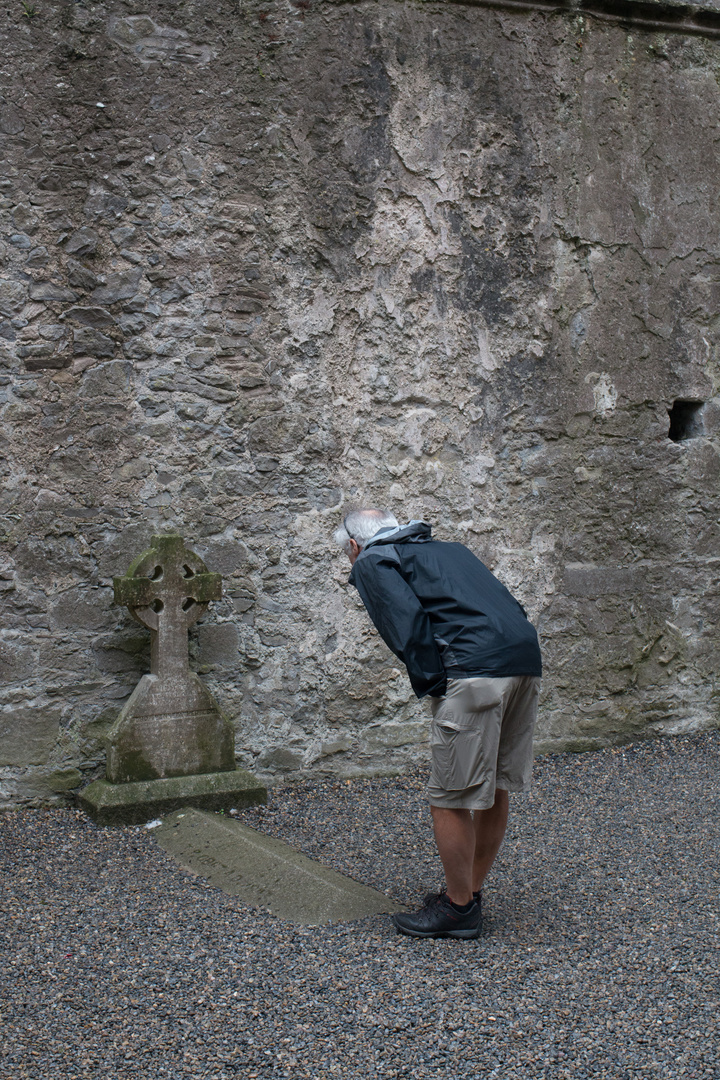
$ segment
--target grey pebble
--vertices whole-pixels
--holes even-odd
[[[292,925],[225,895],[175,866],[144,828],[102,829],[74,810],[15,810],[0,817],[4,924],[2,982],[4,1032],[0,1078],[172,1078],[381,1077],[581,1080],[587,1078],[718,1078],[718,1037],[720,732],[710,732],[588,754],[545,757],[537,762],[532,795],[513,798],[507,841],[485,890],[486,927],[479,941],[417,941],[397,936],[386,916],[317,929]],[[424,776],[418,771],[406,777],[368,780],[307,779],[273,788],[268,807],[241,811],[239,819],[295,845],[306,854],[412,905],[442,881],[424,795]]]

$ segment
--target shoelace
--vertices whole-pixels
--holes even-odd
[[[448,905],[450,904],[445,891],[443,890],[438,892],[425,894],[422,906],[425,908],[433,906],[438,903],[443,902]]]
[[[448,900],[446,891],[442,890],[435,893],[429,893],[425,894],[422,904],[423,908],[429,907],[439,902],[444,902],[449,905],[450,901]],[[476,893],[473,893],[472,898],[473,902],[480,903],[480,892]]]

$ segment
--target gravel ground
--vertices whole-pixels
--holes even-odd
[[[539,759],[532,796],[513,798],[508,839],[485,890],[486,928],[477,942],[419,941],[398,936],[385,915],[317,930],[293,926],[224,894],[176,867],[145,828],[102,829],[72,810],[18,810],[0,816],[3,904],[2,1080],[45,1080],[159,1078],[392,1077],[537,1079],[541,1078],[720,1077],[718,889],[719,868],[720,732],[586,754]],[[268,808],[244,811],[240,819],[286,840],[306,853],[409,904],[441,880],[419,773],[399,779],[306,782],[274,788]]]

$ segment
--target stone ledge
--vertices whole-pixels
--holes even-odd
[[[79,805],[98,825],[124,825],[139,824],[184,807],[196,807],[208,810],[221,810],[267,803],[267,788],[247,771],[238,769],[228,771],[120,784],[113,784],[103,779],[92,783],[76,796]]]

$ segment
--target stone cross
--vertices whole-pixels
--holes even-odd
[[[186,548],[182,537],[171,535],[152,538],[152,547],[131,565],[126,576],[113,578],[115,603],[127,605],[133,618],[152,631],[151,674],[164,678],[181,676],[189,671],[187,631],[207,610],[208,602],[222,598],[221,574],[208,572],[204,562],[194,553]]]
[[[201,559],[186,547],[181,536],[153,536],[151,548],[132,563],[126,576],[114,578],[115,603],[127,605],[133,618],[151,630],[151,673],[142,677],[109,734],[106,772],[107,780],[116,784],[212,773],[235,768],[233,731],[205,684],[189,669],[187,630],[206,610],[209,602],[222,597],[221,575],[209,572]]]
[[[127,605],[133,617],[152,632],[151,672],[143,676],[118,716],[108,736],[106,777],[93,781],[79,795],[79,803],[98,824],[135,824],[182,807],[193,806],[212,811],[267,802],[267,789],[249,773],[235,767],[235,732],[207,687],[189,667],[187,629],[204,614],[210,601],[220,599],[222,591],[220,574],[210,573],[201,559],[186,547],[180,535],[153,536],[151,548],[132,563],[126,575],[114,579],[115,603]]]

